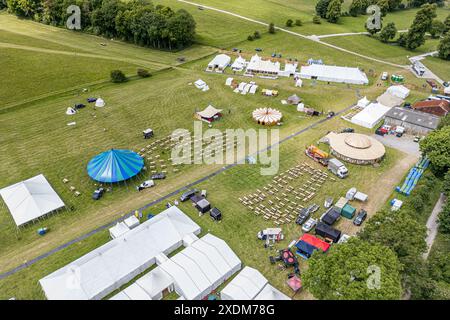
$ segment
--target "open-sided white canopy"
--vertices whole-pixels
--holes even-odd
[[[262,290],[255,298],[254,300],[292,300],[288,296],[283,293],[268,283]]]
[[[310,79],[315,79],[323,81],[354,84],[368,84],[368,78],[364,72],[357,68],[334,66],[313,64],[306,66],[302,66],[299,75],[301,78]]]
[[[41,174],[34,177],[15,184],[2,189],[0,189],[0,194],[8,208],[17,226],[20,226],[65,206],[65,205],[46,179],[43,174]]]
[[[351,122],[358,125],[362,126],[366,128],[373,128],[384,116],[390,109],[390,108],[379,103],[371,103],[361,111],[351,118]]]
[[[174,205],[158,215],[129,231],[124,235],[109,242],[85,255],[64,267],[43,278],[39,281],[48,300],[73,300],[100,299],[134,278],[155,263],[155,257],[162,253],[168,254],[182,246],[182,239],[188,234],[198,234],[201,230],[199,226]]]
[[[361,108],[365,108],[366,106],[370,104],[370,102],[367,98],[365,95],[364,97],[359,100],[358,99],[357,106]]]

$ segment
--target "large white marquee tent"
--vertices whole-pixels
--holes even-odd
[[[351,122],[358,125],[362,126],[366,128],[373,128],[385,115],[390,109],[390,107],[387,107],[379,103],[371,103],[361,111],[351,118]]]
[[[250,267],[245,267],[221,292],[221,299],[224,300],[290,300],[290,298],[269,284],[267,279],[257,270]]]
[[[31,178],[7,187],[0,190],[0,194],[8,208],[17,226],[20,226],[43,216],[65,206],[63,202],[44,176],[41,174]]]
[[[204,237],[184,241],[187,246],[186,248],[171,258],[163,257],[159,257],[159,266],[154,269],[127,288],[116,295],[111,299],[118,300],[141,300],[144,296],[148,300],[162,299],[164,289],[171,293],[174,289],[181,298],[188,300],[198,300],[205,297],[223,283],[236,272],[241,269],[241,261],[226,243],[222,240],[210,234],[206,234]]]
[[[60,269],[43,278],[39,282],[48,300],[75,300],[100,299],[127,283],[154,264],[157,256],[163,253],[167,255],[183,245],[183,239],[187,234],[200,234],[201,228],[180,210],[175,205],[117,238],[112,240]]]
[[[334,66],[313,64],[306,66],[302,66],[299,75],[301,78],[310,79],[316,79],[322,81],[326,81],[342,83],[357,84],[363,85],[369,82],[366,74],[357,68]]]

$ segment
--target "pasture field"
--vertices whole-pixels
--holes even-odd
[[[154,128],[156,140],[179,128],[192,129],[194,112],[211,104],[223,111],[223,118],[212,125],[214,129],[241,128],[261,128],[251,119],[251,112],[257,107],[273,107],[283,112],[283,124],[280,128],[280,138],[286,138],[326,117],[313,118],[300,115],[294,106],[283,105],[279,102],[296,92],[306,104],[324,112],[342,110],[354,104],[359,96],[374,98],[383,92],[388,84],[377,81],[382,71],[403,74],[415,100],[430,94],[420,86],[424,81],[416,78],[407,70],[349,54],[309,40],[280,32],[273,35],[267,33],[264,26],[210,10],[200,10],[194,6],[174,0],[155,0],[159,3],[190,11],[197,22],[197,44],[180,52],[164,52],[140,47],[118,41],[52,27],[24,20],[0,12],[0,60],[8,75],[0,80],[0,188],[40,173],[44,174],[69,208],[24,228],[17,229],[6,207],[0,202],[0,272],[4,272],[141,207],[150,202],[220,169],[223,165],[185,165],[177,172],[170,171],[166,180],[149,190],[137,192],[134,187],[149,176],[144,173],[126,183],[113,186],[100,201],[90,200],[91,193],[97,186],[86,174],[86,165],[94,155],[111,148],[124,148],[140,151],[148,142],[142,138],[142,130],[148,127]],[[252,192],[268,183],[273,178],[259,175],[260,166],[238,165],[200,184],[196,188],[208,190],[208,199],[224,213],[224,222],[214,223],[206,216],[200,218],[189,202],[180,207],[201,226],[204,233],[210,232],[226,240],[246,265],[257,268],[277,287],[290,294],[285,282],[285,273],[270,264],[267,257],[274,251],[264,249],[255,234],[260,230],[273,225],[249,212],[238,200],[241,195]],[[269,57],[273,53],[283,53],[283,58],[297,58],[302,65],[309,58],[321,58],[328,64],[358,66],[366,72],[370,81],[368,87],[307,81],[302,88],[295,88],[293,79],[253,79],[261,88],[279,89],[279,97],[265,97],[260,94],[241,96],[224,85],[226,77],[232,76],[245,82],[249,79],[228,72],[222,75],[205,73],[204,69],[215,52],[228,52],[235,47],[242,49],[244,56],[250,57],[256,48],[263,48],[262,56]],[[302,18],[304,26],[291,29],[304,34],[324,34],[340,32],[361,31],[364,18],[344,18],[338,26],[324,22],[319,26],[310,23],[315,1],[257,0],[240,1],[198,0],[197,2],[281,25],[289,18]],[[387,149],[386,158],[379,168],[349,165],[350,175],[348,179],[328,184],[313,201],[322,206],[326,195],[337,197],[354,185],[369,194],[368,210],[371,215],[384,203],[415,160],[396,150]],[[107,229],[68,247],[0,281],[0,298],[44,299],[37,280],[108,241]],[[310,128],[280,145],[280,172],[303,162],[316,165],[303,154],[305,146],[316,142],[329,131],[353,126],[337,117]],[[375,58],[402,64],[407,52],[400,48],[395,49],[364,36],[328,38],[326,41]],[[153,73],[152,77],[144,79],[133,77],[126,84],[109,83],[109,71],[119,69],[132,76],[138,67],[145,67]],[[74,116],[65,115],[66,108],[85,101],[90,96],[103,97],[107,107],[94,109],[89,105]],[[292,223],[284,227],[286,238],[279,248],[300,236],[300,228]],[[414,16],[413,9],[393,14],[407,26]],[[345,233],[354,234],[359,230],[343,218],[338,225]],[[191,84],[201,77],[212,89],[203,93]],[[158,213],[164,209],[164,202],[148,209],[143,213]],[[251,42],[245,39],[256,30],[262,32],[262,38]],[[434,50],[435,41],[428,41],[417,53]],[[441,61],[426,58],[426,62],[431,68],[440,69]],[[46,226],[51,230],[45,237],[37,236],[36,229]],[[82,194],[76,198],[68,187],[75,186]],[[312,298],[306,291],[294,298]],[[368,133],[372,131],[354,127],[359,132]],[[301,270],[307,269],[307,264],[301,260]],[[76,126],[66,126],[71,121],[76,121]],[[61,181],[65,178],[71,180],[67,185]],[[383,183],[384,189],[380,192],[378,183]],[[185,63],[178,61],[183,56]],[[364,52],[364,46],[371,48]]]

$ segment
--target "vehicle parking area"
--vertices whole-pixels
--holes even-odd
[[[414,136],[405,133],[402,137],[398,137],[393,134],[387,134],[383,136],[375,134],[371,136],[376,139],[382,143],[386,146],[398,150],[407,154],[414,155],[420,157],[419,143],[414,141]]]

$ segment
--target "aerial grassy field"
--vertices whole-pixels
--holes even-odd
[[[429,93],[421,88],[421,81],[405,70],[352,55],[309,40],[280,32],[268,35],[262,26],[230,16],[171,0],[157,0],[175,8],[185,8],[195,16],[198,30],[197,44],[183,51],[172,53],[142,48],[124,43],[17,19],[4,13],[0,13],[0,56],[12,77],[0,80],[0,100],[8,103],[0,105],[0,188],[40,173],[44,174],[69,208],[42,221],[17,230],[6,207],[0,203],[0,271],[5,272],[43,253],[92,230],[219,169],[222,165],[194,165],[182,167],[179,172],[170,172],[167,179],[151,189],[138,193],[134,187],[148,177],[145,173],[126,183],[115,186],[97,203],[89,198],[97,185],[86,174],[86,165],[93,156],[111,148],[126,148],[138,151],[146,145],[141,133],[147,127],[154,128],[156,140],[179,128],[192,129],[194,112],[211,104],[223,110],[224,117],[212,126],[217,129],[236,128],[260,128],[251,118],[251,112],[258,107],[274,107],[283,112],[283,125],[279,127],[281,139],[309,126],[324,117],[313,118],[300,115],[293,106],[283,105],[279,102],[296,92],[308,105],[325,112],[343,110],[356,102],[357,98],[364,95],[372,99],[384,91],[388,83],[376,86],[381,71],[404,74],[413,97],[426,97]],[[272,179],[260,175],[258,165],[233,167],[197,187],[209,190],[208,198],[224,212],[224,221],[216,224],[206,217],[199,217],[189,203],[180,207],[201,225],[204,233],[209,231],[227,241],[246,264],[257,268],[276,286],[288,294],[285,273],[268,263],[268,257],[272,252],[265,250],[256,238],[256,232],[270,226],[263,219],[248,212],[237,199],[242,194],[254,191]],[[261,88],[276,89],[281,93],[275,98],[264,97],[260,94],[243,96],[234,93],[224,83],[229,74],[211,74],[203,72],[213,53],[222,48],[226,52],[235,47],[242,49],[244,55],[250,57],[258,46],[263,49],[262,56],[269,57],[273,52],[282,53],[284,58],[297,58],[303,65],[308,58],[321,58],[328,64],[357,66],[366,71],[370,81],[368,87],[305,81],[303,88],[294,88],[294,79],[254,79]],[[327,185],[314,201],[322,205],[325,195],[340,196],[352,185],[370,194],[369,214],[374,214],[379,203],[383,203],[414,161],[396,150],[388,149],[386,158],[378,168],[349,165],[351,174],[348,179]],[[44,297],[37,282],[42,277],[108,241],[108,231],[102,231],[0,281],[0,300],[11,297],[36,299]],[[330,130],[339,130],[350,125],[337,117],[310,129],[280,146],[281,171],[304,161],[313,164],[304,154],[304,146],[317,141]],[[263,19],[271,12],[281,21],[286,19],[283,12],[307,17],[312,13],[314,0],[289,5],[283,0],[241,2],[233,0],[221,3],[223,9],[238,9],[237,13]],[[109,84],[109,70],[118,68],[132,75],[137,67],[145,67],[154,72],[153,77],[145,79],[133,78],[125,84]],[[64,115],[66,108],[86,100],[90,96],[103,97],[107,107],[94,109],[90,105],[73,116]],[[285,230],[287,236],[281,247],[300,236],[299,227],[291,223]],[[198,91],[191,83],[200,78],[206,81],[212,90],[206,92]],[[351,222],[343,220],[339,223],[343,231],[355,234]],[[256,30],[262,31],[262,38],[252,42],[244,40]],[[44,237],[37,236],[36,229],[46,226],[52,231]],[[158,213],[163,209],[165,202],[144,212]],[[205,4],[219,7],[220,1],[200,0]],[[82,193],[78,198],[68,189],[73,186]],[[382,192],[376,187],[380,179],[387,188]],[[347,33],[349,26],[332,27]],[[295,298],[311,298],[306,291]],[[388,56],[381,50],[372,57]],[[187,64],[178,62],[179,57],[186,57]],[[76,126],[66,126],[71,121],[76,121]],[[71,180],[67,185],[61,181],[65,178]],[[359,132],[371,133],[359,128]]]

